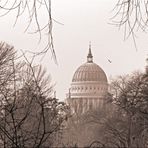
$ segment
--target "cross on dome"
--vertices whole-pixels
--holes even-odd
[[[89,63],[93,63],[93,57],[91,51],[91,41],[89,44],[89,52],[87,58],[87,62]]]

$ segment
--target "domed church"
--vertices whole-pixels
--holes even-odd
[[[106,75],[102,68],[100,66],[93,62],[93,56],[91,50],[91,45],[89,45],[89,51],[87,57],[87,61],[79,67],[78,67],[73,76],[71,86],[67,95],[67,99],[66,100],[71,107],[73,111],[74,112],[83,113],[87,111],[92,109],[96,109],[98,107],[103,107],[105,95],[107,94],[108,90],[108,84]]]

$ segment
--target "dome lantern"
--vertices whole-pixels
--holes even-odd
[[[92,63],[93,61],[93,57],[91,51],[91,41],[89,44],[89,52],[87,57],[87,61],[88,63]]]

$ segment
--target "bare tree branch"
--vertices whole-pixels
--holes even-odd
[[[8,14],[13,11],[14,12],[15,10],[16,14],[14,26],[18,23],[17,22],[21,17],[27,19],[28,24],[27,25],[24,32],[30,32],[31,34],[38,33],[39,37],[39,43],[40,43],[43,36],[43,33],[47,34],[47,39],[45,47],[40,51],[39,52],[34,50],[33,52],[31,51],[27,51],[35,55],[43,55],[50,49],[55,62],[57,62],[56,55],[53,44],[53,40],[52,29],[53,24],[52,22],[53,20],[51,16],[51,0],[10,0],[1,0],[0,3],[0,17],[6,16]],[[46,20],[45,24],[42,24],[43,19],[42,21],[41,17],[44,15],[46,19]],[[36,30],[32,31],[34,29]],[[31,32],[29,31],[31,30]]]
[[[118,0],[118,1],[114,9],[113,10],[115,13],[113,17],[111,18],[113,26],[114,25],[115,25],[120,28],[123,27],[124,29],[124,39],[126,39],[132,36],[136,49],[137,49],[136,41],[136,37],[135,35],[137,31],[147,32],[148,22],[148,1],[146,0]]]

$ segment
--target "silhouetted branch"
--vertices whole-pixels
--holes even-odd
[[[28,51],[31,53],[35,55],[40,55],[44,54],[50,49],[51,51],[55,62],[57,62],[56,56],[53,44],[52,28],[53,24],[52,22],[53,20],[51,16],[51,0],[5,0],[1,0],[0,3],[0,17],[6,16],[8,14],[13,11],[17,12],[16,13],[16,16],[14,26],[16,25],[20,17],[25,18],[24,20],[26,20],[26,17],[28,23],[26,27],[24,32],[30,32],[31,34],[38,33],[39,37],[39,42],[40,44],[43,34],[42,35],[43,31],[45,31],[44,33],[47,34],[47,39],[45,47],[40,51],[38,52],[34,50],[32,53],[32,51]],[[42,21],[41,18],[44,14],[46,20],[45,24],[42,25]],[[35,29],[33,32],[32,29],[32,24]],[[31,31],[31,32],[29,31],[30,29]]]
[[[136,39],[135,33],[139,30],[144,31],[142,32],[147,32],[148,22],[148,1],[146,0],[118,0],[118,1],[114,9],[113,10],[115,13],[113,17],[111,19],[113,24],[120,28],[123,27],[124,29],[124,39],[126,39],[132,36],[135,46],[137,49],[136,42],[135,37]]]

